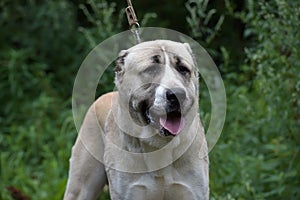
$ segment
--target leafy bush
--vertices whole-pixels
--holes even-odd
[[[107,37],[116,33],[119,29],[113,29],[113,19],[111,15],[114,10],[114,4],[103,3],[98,5],[100,10],[94,10],[94,14],[100,12],[101,16],[96,24],[78,27],[80,23],[76,22],[76,16],[79,9],[67,0],[61,1],[50,1],[42,3],[34,0],[23,4],[9,1],[0,2],[0,23],[1,27],[0,48],[0,77],[2,81],[0,85],[1,90],[0,99],[2,103],[0,112],[1,130],[0,140],[1,144],[1,176],[0,191],[2,199],[11,199],[14,195],[27,196],[33,199],[61,199],[64,192],[68,173],[68,162],[73,144],[77,134],[72,117],[71,106],[71,93],[76,71],[83,60],[85,55],[91,48],[88,35],[93,35],[95,41],[100,42]],[[107,78],[107,89],[113,86],[112,73],[111,78]],[[89,7],[94,6],[92,1],[84,5]],[[100,88],[102,92],[106,89]],[[79,7],[84,8],[83,4]],[[90,16],[86,19],[91,20]],[[104,26],[99,27],[100,23]]]
[[[85,52],[84,41],[76,29],[75,22],[75,9],[69,2],[65,1],[56,2],[52,1],[41,3],[37,1],[30,1],[25,4],[8,1],[1,1],[0,6],[1,41],[0,50],[0,69],[1,87],[0,101],[2,102],[0,111],[1,131],[0,139],[1,145],[1,175],[0,192],[3,199],[11,199],[9,192],[25,196],[29,196],[33,199],[61,199],[65,187],[70,149],[76,135],[69,100],[65,97],[70,97],[75,71]]]
[[[1,164],[2,168],[1,185],[1,193],[7,194],[6,187],[11,186],[22,189],[25,194],[36,194],[36,197],[41,199],[50,194],[45,191],[51,192],[47,188],[52,187],[55,192],[61,195],[61,190],[65,181],[60,178],[65,176],[66,162],[61,162],[61,160],[68,160],[69,154],[63,149],[71,147],[69,141],[73,141],[75,134],[71,112],[63,101],[53,95],[54,91],[51,87],[49,81],[43,73],[43,64],[37,63],[30,65],[23,64],[28,54],[21,50],[12,50],[8,52],[8,56],[1,59],[1,78],[8,78],[8,83],[4,81],[1,85],[3,93],[1,93],[1,101],[6,103],[1,105],[1,133],[0,137],[1,145]]]
[[[238,13],[234,11],[234,16],[243,20],[246,25],[245,38],[251,40],[251,44],[245,50],[247,57],[246,64],[240,64],[240,73],[233,72],[225,75],[225,81],[227,86],[228,102],[227,122],[220,142],[212,153],[211,158],[211,190],[213,199],[299,199],[300,195],[298,190],[300,177],[297,172],[300,167],[299,152],[299,137],[297,137],[300,127],[299,112],[300,114],[299,99],[300,70],[299,65],[300,55],[299,51],[300,45],[299,23],[300,3],[293,1],[278,0],[271,3],[266,1],[258,2],[248,1],[247,10]],[[230,2],[226,5],[230,7]]]

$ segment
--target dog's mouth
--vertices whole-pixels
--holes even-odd
[[[150,112],[150,107],[145,103],[143,103],[141,111],[142,111],[145,122],[150,125],[159,130],[160,135],[165,136],[175,136],[179,134],[183,129],[185,124],[183,115],[182,114],[180,110],[176,110],[174,111],[168,112],[163,116],[157,115],[152,112]]]
[[[181,114],[180,112],[176,111],[168,113],[167,114],[166,118],[160,117],[159,122],[161,127],[160,132],[162,134],[166,136],[171,135],[175,136],[179,134],[182,130],[184,127],[184,119]]]

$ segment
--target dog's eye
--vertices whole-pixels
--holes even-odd
[[[154,55],[152,58],[152,62],[158,64],[162,63],[161,62],[161,56],[159,55]]]
[[[185,75],[186,75],[190,74],[190,70],[185,66],[181,64],[177,66],[177,70],[180,74]]]
[[[191,72],[182,62],[180,57],[176,56],[174,56],[174,58],[176,62],[176,70],[181,74],[185,76],[190,74]]]

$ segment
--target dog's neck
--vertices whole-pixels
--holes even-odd
[[[160,149],[169,143],[173,138],[172,136],[166,137],[160,136],[158,133],[151,137],[147,138],[142,138],[134,137],[126,133],[121,131],[122,143],[127,145],[123,147],[127,149],[126,150],[137,153],[148,153]],[[149,131],[147,130],[146,130],[147,132]]]

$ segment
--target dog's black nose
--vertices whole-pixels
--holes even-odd
[[[184,90],[180,88],[173,88],[171,89],[167,89],[166,94],[166,98],[168,102],[168,109],[172,110],[176,110],[180,109],[180,105],[184,100],[186,98],[186,94]]]
[[[183,89],[179,88],[173,88],[171,89],[167,89],[166,93],[166,97],[168,101],[172,101],[176,100],[181,101],[185,99],[186,95],[185,91]]]

